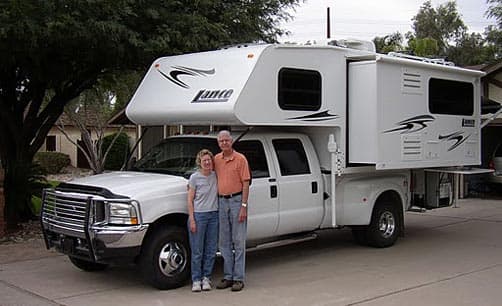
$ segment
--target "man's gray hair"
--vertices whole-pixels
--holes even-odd
[[[223,130],[219,131],[219,132],[217,136],[219,138],[224,135],[226,135],[230,137],[232,140],[232,137],[230,131],[226,130]]]

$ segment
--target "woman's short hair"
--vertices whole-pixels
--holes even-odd
[[[203,149],[199,151],[196,157],[196,163],[199,168],[201,167],[201,160],[204,155],[208,155],[210,156],[212,161],[214,161],[214,156],[212,152],[210,150],[206,149]]]

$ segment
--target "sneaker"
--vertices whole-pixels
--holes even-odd
[[[232,287],[231,291],[241,291],[244,287],[244,283],[241,281],[234,281]]]
[[[217,284],[216,288],[219,289],[223,289],[231,287],[233,285],[233,281],[231,280],[223,279]]]
[[[202,280],[202,290],[205,291],[210,291],[212,288],[210,279],[208,277],[204,277]]]
[[[201,281],[194,281],[192,287],[192,292],[201,292]]]

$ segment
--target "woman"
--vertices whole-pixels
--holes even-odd
[[[192,288],[192,292],[209,291],[212,287],[210,278],[213,268],[217,249],[218,233],[218,206],[217,183],[216,175],[213,169],[213,155],[208,149],[203,149],[197,154],[196,161],[199,169],[190,176],[188,184],[188,210],[189,214],[188,225],[191,254]]]

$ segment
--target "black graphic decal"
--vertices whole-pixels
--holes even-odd
[[[462,132],[458,131],[448,135],[439,135],[439,140],[448,141],[455,141],[448,149],[448,151],[454,150],[456,148],[464,142],[471,136],[469,135],[468,135],[464,137],[464,132]]]
[[[186,89],[191,88],[187,84],[179,79],[179,77],[184,75],[195,76],[202,76],[211,75],[215,73],[215,69],[208,70],[204,70],[192,68],[181,66],[172,66],[172,70],[167,74],[163,72],[157,67],[157,69],[162,76],[163,76],[175,84],[181,87]]]
[[[434,116],[428,115],[423,115],[419,116],[413,117],[399,122],[396,124],[401,126],[391,129],[384,131],[384,133],[388,133],[392,132],[401,131],[401,134],[404,134],[416,132],[421,130],[427,127],[427,123],[435,120]]]
[[[291,118],[287,118],[287,120],[293,120],[312,121],[323,121],[335,119],[339,118],[339,115],[337,115],[329,114],[328,110],[325,111],[309,115],[296,117]]]

